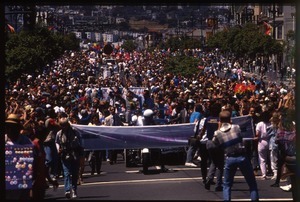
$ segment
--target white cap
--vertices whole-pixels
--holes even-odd
[[[192,99],[188,99],[188,103],[194,103],[194,100]]]
[[[152,116],[154,112],[150,109],[146,109],[143,114],[143,116],[148,117]]]
[[[135,115],[133,115],[131,119],[132,122],[136,122],[137,120],[137,116]]]

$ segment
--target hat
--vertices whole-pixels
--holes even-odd
[[[134,122],[138,121],[137,120],[137,116],[135,115],[134,115],[131,117],[131,121]]]
[[[229,123],[222,123],[222,124],[219,130],[223,132],[228,131],[231,127],[232,125]]]
[[[287,92],[287,90],[283,88],[281,88],[280,91],[281,94],[286,94]]]
[[[143,114],[145,117],[149,117],[155,113],[150,109],[146,109]]]
[[[188,103],[194,103],[194,100],[192,99],[188,99]]]
[[[5,122],[6,123],[16,124],[20,124],[20,117],[16,114],[10,114],[7,118]]]

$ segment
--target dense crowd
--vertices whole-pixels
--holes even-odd
[[[78,52],[66,51],[62,57],[44,67],[42,72],[22,75],[17,81],[7,81],[5,89],[6,118],[11,114],[18,114],[22,127],[21,134],[34,140],[38,132],[37,127],[41,125],[48,129],[52,126],[57,126],[56,131],[60,128],[58,118],[63,114],[67,114],[70,122],[81,124],[107,125],[105,118],[115,112],[119,115],[123,124],[132,125],[132,116],[142,112],[147,109],[152,109],[157,119],[168,120],[169,124],[188,123],[196,104],[200,104],[203,109],[202,113],[207,118],[210,114],[211,106],[216,103],[231,111],[233,116],[240,116],[254,114],[255,124],[259,123],[267,111],[269,120],[275,111],[279,112],[288,108],[295,108],[295,86],[287,86],[282,82],[268,81],[263,75],[264,64],[225,56],[216,50],[209,52],[204,52],[199,49],[190,49],[173,51],[156,49],[152,52],[145,51],[129,53],[121,49],[116,50],[110,55],[90,50],[85,50]],[[200,58],[197,74],[190,77],[186,77],[180,74],[167,73],[164,68],[166,58],[176,55],[187,55]],[[263,162],[271,167],[265,158],[252,162],[254,171],[259,168],[264,167]],[[110,59],[115,59],[116,64],[106,63]],[[59,176],[59,171],[54,171],[50,174]],[[262,169],[264,178],[268,171]],[[137,87],[140,91],[130,90]],[[252,72],[246,76],[245,71]],[[269,66],[268,71],[273,71]]]

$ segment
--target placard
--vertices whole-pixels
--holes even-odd
[[[10,190],[31,189],[32,187],[32,178],[33,156],[33,145],[6,145],[5,148],[5,174],[6,190]]]

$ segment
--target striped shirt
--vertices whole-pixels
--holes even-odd
[[[215,144],[217,146],[219,146],[225,149],[225,154],[241,153],[243,151],[243,147],[242,140],[241,131],[239,125],[232,124],[230,129],[228,131],[224,132],[223,132],[219,130],[215,131],[214,136],[212,140]]]

